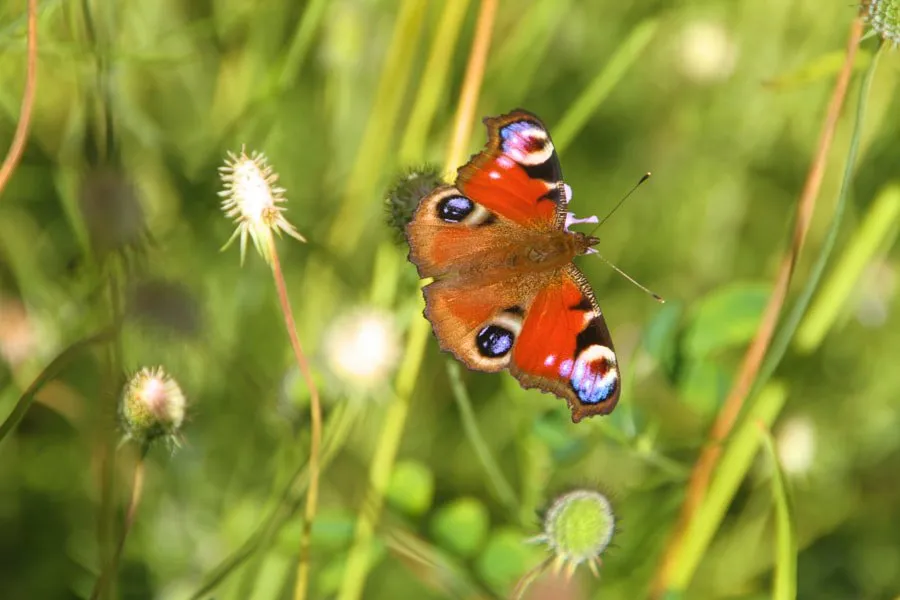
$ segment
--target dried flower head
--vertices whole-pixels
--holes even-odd
[[[279,235],[283,232],[304,243],[305,239],[284,216],[285,207],[279,205],[286,202],[285,189],[275,186],[278,176],[268,164],[264,154],[254,151],[248,157],[243,146],[239,155],[229,152],[225,165],[219,168],[221,178],[226,187],[218,194],[223,197],[222,208],[228,217],[235,220],[238,226],[235,232],[222,249],[225,249],[239,234],[241,241],[241,258],[242,264],[245,256],[247,237],[251,237],[257,249],[267,262],[271,262],[271,239],[273,231]]]
[[[185,417],[186,400],[177,382],[167,374],[161,366],[154,368],[143,368],[132,376],[125,386],[119,408],[120,419],[126,432],[126,439],[133,439],[142,444],[148,444],[160,438],[165,438],[172,446],[177,446],[179,433]]]
[[[862,0],[861,9],[863,16],[874,32],[881,36],[885,41],[895,47],[900,45],[900,0]]]
[[[599,492],[587,490],[576,490],[558,497],[551,506],[544,519],[544,532],[530,541],[545,543],[555,556],[554,565],[557,571],[564,567],[570,576],[579,565],[586,562],[594,575],[598,574],[597,568],[601,563],[600,557],[611,541],[615,528],[615,519],[609,499]]]

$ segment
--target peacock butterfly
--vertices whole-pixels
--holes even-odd
[[[572,190],[562,180],[561,167],[548,130],[536,116],[520,108],[504,116],[485,118],[489,140],[484,150],[459,169],[455,184],[439,186],[420,200],[406,229],[410,258],[421,277],[435,280],[424,288],[425,313],[442,350],[450,352],[470,369],[492,373],[508,368],[524,388],[537,388],[566,399],[575,423],[589,416],[608,414],[614,409],[620,394],[620,374],[610,334],[591,287],[572,260],[576,256],[593,252],[599,238],[568,230],[575,223],[596,223],[598,218],[577,219],[567,209]]]

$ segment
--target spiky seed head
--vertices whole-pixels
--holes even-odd
[[[225,165],[219,168],[221,179],[226,187],[218,195],[223,198],[221,206],[227,217],[234,219],[238,227],[223,249],[240,235],[241,261],[243,265],[248,237],[252,239],[258,251],[268,263],[271,263],[272,232],[279,235],[283,232],[302,242],[307,241],[284,216],[285,207],[280,205],[286,203],[285,189],[277,186],[278,176],[269,164],[264,154],[254,151],[248,156],[243,146],[239,155],[229,152]]]
[[[148,444],[162,438],[174,446],[179,445],[180,430],[184,421],[186,409],[186,400],[178,383],[161,367],[149,368],[145,367],[133,375],[125,385],[119,405],[119,415],[126,434],[126,439],[132,439],[141,444]]]
[[[406,226],[411,220],[414,212],[421,200],[444,182],[440,168],[434,165],[426,165],[406,171],[398,177],[388,191],[385,201],[387,221],[395,233],[398,240],[403,240]]]
[[[900,0],[862,0],[860,7],[863,16],[873,31],[894,47],[900,46]]]
[[[564,568],[570,576],[580,564],[586,563],[592,572],[597,576],[597,568],[601,563],[601,555],[609,545],[615,529],[615,517],[609,500],[601,493],[590,490],[576,490],[559,496],[551,506],[544,519],[543,532],[530,541],[546,544],[555,557],[553,563],[557,571]]]

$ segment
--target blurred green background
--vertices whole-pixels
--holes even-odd
[[[182,448],[173,454],[161,445],[149,453],[144,497],[127,542],[112,598],[288,598],[293,594],[309,442],[308,392],[294,365],[268,266],[253,252],[241,267],[238,249],[219,250],[234,228],[220,211],[218,168],[229,150],[264,151],[288,192],[287,217],[309,241],[278,243],[302,342],[312,362],[325,407],[326,443],[319,516],[313,530],[311,598],[338,597],[357,518],[377,521],[364,598],[499,598],[548,551],[525,540],[541,532],[540,515],[560,493],[582,487],[607,493],[620,523],[597,580],[580,567],[570,584],[546,574],[530,589],[528,598],[645,598],[695,460],[770,293],[856,8],[851,3],[804,0],[500,1],[468,151],[479,151],[486,139],[479,118],[523,107],[541,116],[555,137],[577,214],[605,214],[645,170],[655,175],[601,230],[600,253],[669,301],[660,307],[598,260],[579,259],[610,324],[626,382],[616,413],[574,425],[562,400],[520,388],[508,374],[451,373],[430,333],[405,416],[392,414],[398,365],[415,365],[404,340],[421,311],[415,270],[384,220],[386,191],[400,172],[425,163],[444,164],[480,4],[469,0],[229,0],[122,2],[41,0],[39,7],[39,81],[32,125],[23,160],[0,198],[0,416],[3,420],[54,357],[124,314],[125,324],[113,343],[79,346],[41,388],[21,422],[0,441],[0,598],[87,598],[118,536],[137,452],[131,444],[117,449],[116,402],[128,374],[144,366],[164,365],[191,402]],[[860,157],[835,251],[808,315],[767,390],[775,448],[792,495],[799,599],[888,599],[900,595],[900,389],[896,230],[900,154],[897,53],[885,52],[875,76],[860,142]],[[737,476],[738,488],[684,598],[768,598],[776,560],[772,459],[754,450]],[[851,135],[859,80],[877,44],[864,42],[788,307],[807,278],[831,222]],[[7,0],[0,4],[0,147],[8,148],[18,119],[25,66],[25,1]],[[382,513],[371,514],[369,467],[381,444],[385,418],[399,427],[400,443]]]

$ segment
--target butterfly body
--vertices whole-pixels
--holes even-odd
[[[592,250],[598,238],[568,229],[573,222],[596,222],[596,218],[577,220],[566,209],[572,190],[563,183],[560,165],[548,132],[536,115],[520,110],[487,120],[489,139],[486,149],[459,170],[456,184],[440,186],[420,201],[406,230],[410,256],[421,277],[435,280],[423,289],[426,302],[425,316],[431,323],[440,346],[472,369],[491,373],[508,368],[525,388],[537,388],[565,398],[575,420],[612,411],[618,399],[620,386],[618,365],[609,333],[589,284],[571,260]]]

